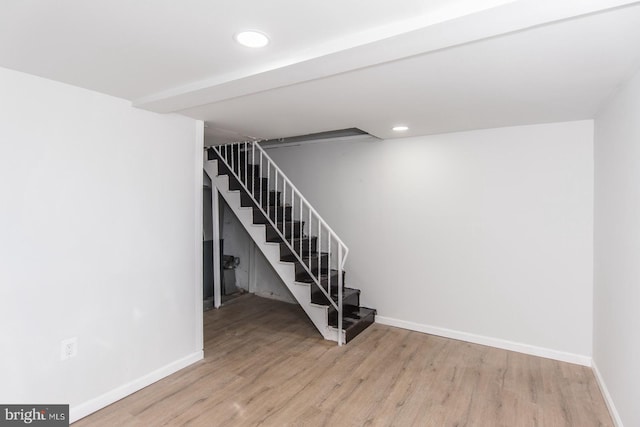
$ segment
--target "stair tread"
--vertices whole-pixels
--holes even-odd
[[[374,323],[377,310],[365,307],[360,307],[359,309],[348,313],[346,312],[343,314],[342,329],[345,332],[346,342],[350,341],[358,335],[369,326]],[[337,329],[337,316],[329,316],[329,325]]]
[[[297,257],[292,253],[291,253],[284,256],[282,256],[280,260],[284,262],[299,262]],[[304,261],[309,259],[309,255],[306,253],[301,255],[302,260]],[[311,259],[313,260],[317,260],[318,258],[318,254],[316,253],[312,253],[311,255]],[[328,253],[324,252],[320,254],[323,258],[328,256]]]
[[[308,242],[310,241],[314,247],[317,240],[318,239],[314,236],[308,237],[310,236],[306,236],[302,237],[294,237],[292,242],[292,239],[288,239],[288,241],[294,248],[295,249],[299,249],[301,241],[302,241],[303,245],[303,254],[305,254],[309,252],[308,247],[308,245],[305,251],[304,249],[305,249],[304,245]],[[316,253],[316,251],[312,250],[311,253]],[[286,248],[286,244],[283,242],[282,243]]]
[[[273,221],[277,216],[279,220],[290,221],[292,220],[292,208],[289,206],[269,206],[268,210],[268,214],[258,207],[254,207],[253,217],[254,223],[268,223],[268,218]]]
[[[284,240],[277,234],[276,229],[269,224],[266,224],[266,229],[267,233],[266,237],[266,241],[270,243],[276,243],[285,244],[283,240],[290,241],[291,239],[290,230],[278,230],[286,236]],[[297,230],[294,230],[294,235],[296,234]]]
[[[355,288],[343,287],[343,300],[348,298],[355,294],[359,294],[361,292],[360,290]],[[312,291],[312,292],[324,294],[316,287],[314,287]],[[337,288],[333,288],[335,289],[332,289],[332,296],[337,296]]]
[[[347,314],[345,313],[343,317],[343,322],[347,320],[355,322],[360,320],[372,314],[376,314],[378,310],[372,308],[364,307],[361,306],[356,312],[354,312]]]
[[[304,224],[304,221],[296,220],[284,220],[286,221],[281,221],[273,222],[277,225],[280,225],[284,223],[287,224],[291,224],[292,222],[295,224]]]
[[[309,240],[317,240],[317,236],[304,236],[300,237],[296,237],[294,240],[299,243],[300,240],[304,240],[302,241]]]
[[[331,269],[331,284],[333,285],[337,283],[338,279],[338,271],[339,270]],[[310,276],[305,278],[296,278],[296,281],[304,283],[312,283],[313,281]],[[326,272],[322,272],[319,278],[320,282],[327,282],[328,280],[328,276]],[[343,274],[345,273],[343,270]]]
[[[306,256],[310,251],[312,254],[317,252],[317,236],[307,236],[302,238],[296,237],[293,239],[288,239],[288,243],[280,241],[280,255],[283,256],[291,255],[293,252],[300,253]],[[291,244],[293,250],[287,245]]]

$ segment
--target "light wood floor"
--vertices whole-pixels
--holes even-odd
[[[231,302],[221,309],[205,312],[205,359],[75,423],[73,427],[94,426],[397,426],[574,426],[581,427],[613,425],[591,370],[584,367],[375,324],[343,348],[322,340],[298,306],[246,295]]]

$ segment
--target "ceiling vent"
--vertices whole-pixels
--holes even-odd
[[[349,128],[345,129],[335,130],[309,134],[289,137],[264,140],[260,142],[260,145],[266,148],[279,147],[284,146],[299,145],[309,143],[315,143],[336,140],[352,140],[379,139],[358,128]]]

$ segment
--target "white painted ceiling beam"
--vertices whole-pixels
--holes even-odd
[[[258,68],[241,70],[221,76],[213,77],[153,94],[133,101],[133,106],[163,113],[174,112],[314,80],[444,49],[572,18],[640,2],[625,0],[520,0],[511,2],[496,2],[497,6],[455,18],[448,16],[432,16],[428,18],[418,18],[353,35],[336,43],[330,43],[304,54],[295,55],[284,61],[265,63]]]

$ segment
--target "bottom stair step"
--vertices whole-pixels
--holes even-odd
[[[359,302],[360,290],[346,287],[343,287],[343,311],[348,312],[346,310],[353,311],[353,307],[358,308],[359,306]],[[312,284],[311,297],[311,302],[315,304],[326,305],[330,305],[330,316],[332,315],[331,310],[335,310],[325,294],[319,288]],[[332,288],[332,297],[334,301],[338,300],[337,288]]]
[[[369,326],[375,322],[375,318],[376,310],[374,309],[363,307],[361,307],[357,310],[349,313],[345,312],[343,318],[342,327],[345,333],[347,343],[358,335]],[[329,315],[329,326],[336,328],[338,325],[336,312],[334,310],[333,315]]]

